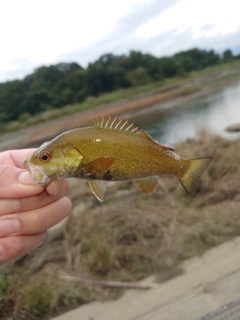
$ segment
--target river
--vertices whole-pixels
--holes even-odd
[[[204,129],[208,130],[211,133],[220,135],[229,138],[236,138],[240,137],[240,133],[230,133],[225,130],[227,126],[240,122],[240,82],[230,87],[227,87],[210,95],[198,98],[183,105],[178,107],[161,110],[161,105],[149,109],[149,112],[140,117],[138,123],[141,122],[141,127],[145,130],[155,139],[162,143],[171,145],[191,137],[195,137],[198,131]]]

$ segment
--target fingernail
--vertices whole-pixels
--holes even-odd
[[[32,178],[29,174],[29,173],[25,171],[23,172],[19,175],[19,182],[24,185],[32,185],[36,184]]]
[[[0,256],[2,256],[5,252],[5,248],[1,243],[0,245]]]
[[[2,219],[1,221],[0,219],[0,236],[4,236],[9,235],[16,233],[20,230],[20,224],[18,220],[14,219],[5,219],[7,220]]]

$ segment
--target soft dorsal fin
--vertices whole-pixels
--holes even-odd
[[[153,140],[153,139],[148,133],[143,130],[140,130],[137,132],[137,136],[138,135],[144,138],[151,140]]]
[[[138,127],[135,127],[133,123],[129,123],[128,120],[118,119],[118,117],[113,117],[111,116],[107,117],[103,116],[105,117],[99,117],[96,119],[95,120],[94,124],[95,128],[100,129],[108,129],[122,131],[126,133],[137,134],[143,135],[144,133],[144,131],[138,129]]]
[[[164,145],[161,144],[161,145],[163,149],[163,150],[168,151],[175,151],[175,149],[170,147],[167,145],[166,144]]]

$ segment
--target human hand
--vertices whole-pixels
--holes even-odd
[[[0,264],[23,255],[34,249],[44,242],[47,229],[56,224],[66,217],[69,213],[71,209],[71,201],[65,195],[68,188],[68,181],[61,179],[53,181],[45,188],[34,182],[28,173],[23,167],[23,160],[28,157],[33,153],[34,149],[26,149],[22,150],[7,151],[0,153],[0,246]]]

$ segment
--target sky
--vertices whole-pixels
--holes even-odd
[[[229,48],[236,54],[240,53],[240,21],[239,17],[240,5],[239,0],[89,0],[0,0],[0,82],[16,79],[20,79],[33,72],[38,66],[54,64],[61,62],[76,62],[86,68],[89,62],[93,62],[105,53],[126,54],[131,50],[139,50],[144,53],[149,53],[158,57],[169,55],[195,47],[202,49],[212,49],[220,53]]]

